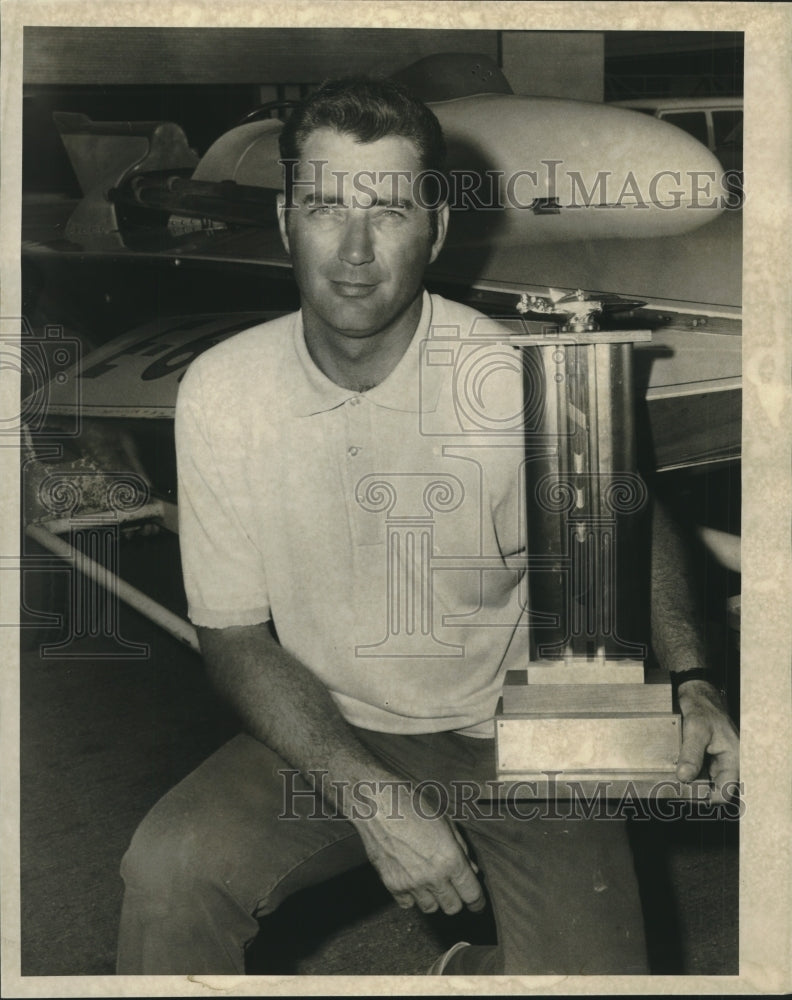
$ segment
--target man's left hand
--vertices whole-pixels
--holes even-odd
[[[719,692],[707,681],[695,679],[681,684],[678,693],[679,704],[683,719],[682,744],[677,770],[677,777],[684,782],[693,781],[700,773],[704,764],[705,754],[710,756],[709,772],[713,787],[710,798],[711,803],[724,803],[734,796],[739,778],[739,735],[736,727],[728,715]]]

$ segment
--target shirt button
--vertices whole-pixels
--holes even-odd
[[[349,400],[350,404],[355,406],[361,404],[362,400],[360,396],[355,396],[357,397],[353,397]]]
[[[348,455],[351,457],[355,457],[360,451],[359,447],[355,446],[350,446],[348,449]]]

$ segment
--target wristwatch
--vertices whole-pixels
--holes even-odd
[[[681,685],[690,680],[702,680],[707,681],[712,685],[712,676],[711,671],[701,668],[696,668],[680,671],[670,671],[670,679],[673,692],[676,693]]]

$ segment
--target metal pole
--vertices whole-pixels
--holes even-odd
[[[147,618],[196,651],[200,652],[196,631],[192,625],[123,580],[115,574],[109,573],[105,567],[79,552],[71,545],[41,526],[29,525],[26,529],[26,534],[47,550],[68,561],[94,580],[111,585],[116,589],[117,596]]]

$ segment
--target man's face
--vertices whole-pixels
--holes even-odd
[[[425,268],[437,257],[445,237],[447,207],[438,211],[437,235],[432,239],[429,211],[417,204],[412,181],[421,171],[418,149],[410,139],[394,136],[364,144],[326,127],[311,133],[304,146],[302,157],[294,172],[293,207],[286,209],[279,198],[278,213],[283,242],[292,260],[307,329],[359,339],[394,329],[420,293]],[[325,161],[321,168],[310,161]]]

